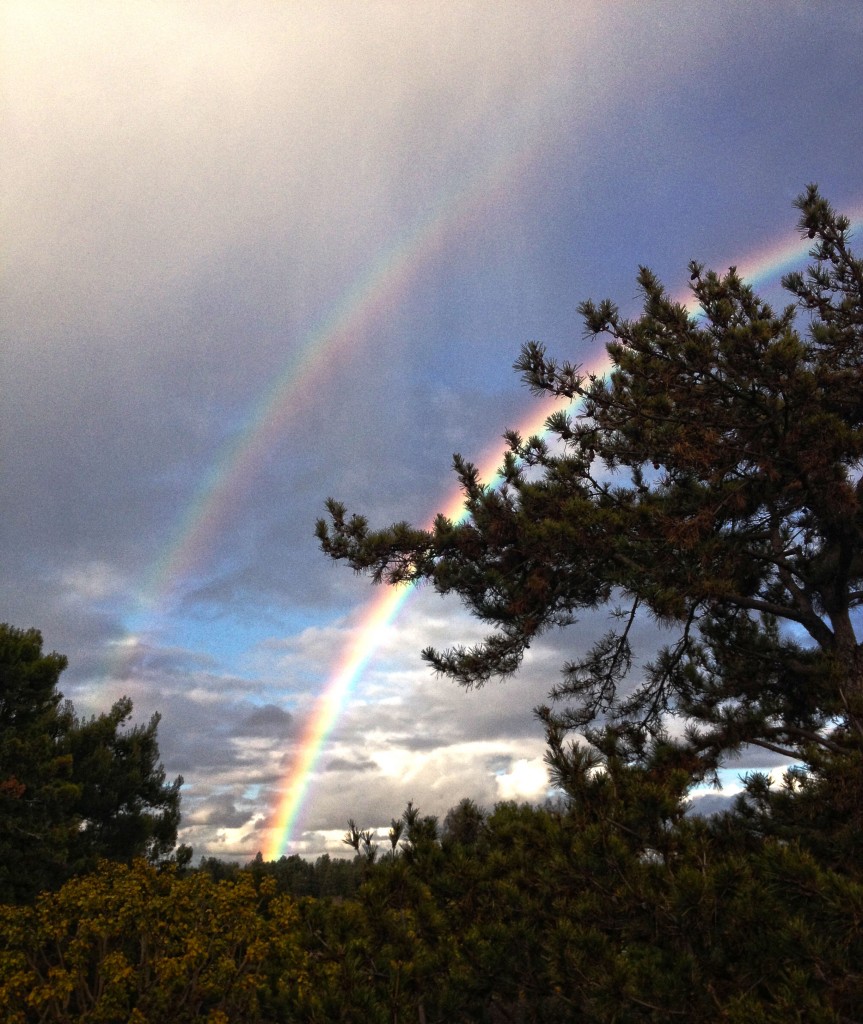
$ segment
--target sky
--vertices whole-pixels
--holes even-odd
[[[778,277],[800,248],[793,199],[809,181],[858,222],[863,214],[863,6],[856,0],[797,0],[386,2],[0,0],[3,159],[0,438],[0,621],[42,630],[46,647],[69,657],[61,688],[82,714],[98,714],[126,693],[142,723],[158,711],[161,754],[168,777],[183,776],[181,838],[200,856],[346,855],[340,840],[350,817],[362,827],[385,827],[409,801],[438,816],[467,795],[488,808],[501,799],[542,800],[548,792],[541,727],[531,713],[558,679],[561,663],[606,628],[598,614],[533,646],[518,677],[469,693],[433,675],[418,654],[423,647],[470,643],[486,632],[458,604],[425,589],[406,597],[374,587],[319,552],[313,529],[330,495],[379,526],[403,519],[424,526],[437,511],[459,512],[451,455],[457,451],[492,473],[509,427],[538,429],[546,412],[511,370],[523,342],[540,339],[558,356],[598,368],[603,348],[585,340],[577,305],[607,296],[635,315],[637,266],[649,264],[675,296],[686,296],[688,260],[752,271],[764,295],[782,305]],[[754,754],[733,768],[775,767]]]

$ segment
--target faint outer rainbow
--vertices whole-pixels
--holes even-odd
[[[504,152],[455,191],[446,195],[347,290],[334,310],[296,345],[280,377],[258,403],[235,438],[223,447],[157,562],[151,567],[140,598],[144,611],[153,611],[203,563],[231,516],[237,496],[248,492],[262,465],[305,402],[313,401],[315,377],[325,372],[335,355],[366,339],[391,308],[396,309],[427,261],[444,247],[456,229],[461,232],[483,209],[510,197],[519,177],[535,158],[538,147],[536,135],[529,133],[518,150]]]
[[[455,230],[461,230],[484,209],[511,195],[521,173],[528,167],[540,149],[537,132],[526,131],[518,149],[502,151],[483,168],[465,180],[459,188],[440,197],[437,203],[355,280],[328,315],[294,345],[281,375],[255,406],[242,429],[219,452],[157,560],[151,566],[138,592],[138,605],[127,621],[129,636],[113,645],[113,656],[105,671],[106,678],[123,676],[136,657],[141,637],[154,627],[172,599],[205,561],[232,518],[238,496],[248,493],[261,468],[305,403],[313,400],[315,378],[324,373],[336,355],[365,340],[390,309],[397,308],[427,261],[442,250]]]
[[[412,586],[388,587],[369,601],[337,666],[328,680],[297,744],[297,751],[284,780],[266,853],[267,859],[276,859],[281,855],[293,835],[323,747],[344,706],[391,625],[414,591]],[[809,241],[786,235],[779,241],[744,259],[738,266],[738,273],[753,286],[761,285],[802,264],[806,259],[811,245]],[[542,433],[549,413],[560,406],[545,402],[517,429],[525,436]],[[502,458],[502,450],[497,448],[478,466],[481,479],[487,482],[495,480]],[[464,497],[460,487],[443,505],[443,514],[455,521],[464,517]],[[590,362],[584,371],[599,374],[606,372],[608,363],[605,352]],[[863,206],[859,206],[849,215],[854,229],[863,228]],[[690,291],[678,295],[676,299],[694,308]]]
[[[365,338],[387,309],[395,307],[426,259],[442,244],[455,219],[473,213],[479,199],[488,201],[487,192],[480,197],[472,193],[455,204],[443,204],[397,246],[388,251],[368,273],[355,283],[329,318],[307,336],[298,347],[276,384],[262,399],[235,440],[224,447],[207,479],[203,482],[175,533],[175,538],[152,571],[148,595],[152,600],[166,593],[187,577],[202,563],[230,517],[235,497],[248,492],[262,465],[299,411],[315,377],[339,351]]]

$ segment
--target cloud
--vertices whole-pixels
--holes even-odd
[[[327,761],[324,767],[325,772],[334,772],[338,773],[347,772],[353,773],[367,771],[373,771],[379,766],[375,760],[367,758],[344,758],[336,757]]]
[[[497,775],[496,782],[501,800],[539,800],[549,793],[549,782],[547,769],[542,756],[530,759],[520,758],[511,765],[508,771]]]
[[[271,702],[256,709],[240,722],[236,729],[236,736],[255,736],[279,738],[284,738],[292,733],[293,715]]]

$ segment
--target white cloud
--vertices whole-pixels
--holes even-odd
[[[548,772],[542,757],[530,759],[521,758],[514,763],[508,771],[495,775],[501,800],[537,800],[547,795],[549,788]]]
[[[118,571],[117,566],[94,559],[84,564],[68,565],[62,570],[60,581],[64,598],[71,602],[102,602],[110,598],[124,595],[128,592],[129,580],[127,575]]]

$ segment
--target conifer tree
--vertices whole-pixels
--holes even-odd
[[[72,864],[77,871],[92,868],[100,858],[125,862],[141,856],[155,863],[168,856],[174,848],[180,817],[180,790],[183,780],[180,776],[171,783],[166,782],[166,772],[160,761],[157,733],[160,716],[155,713],[146,725],[130,725],[133,708],[131,699],[124,697],[117,701],[108,712],[86,719],[71,714],[64,745],[72,755],[73,776],[79,790],[75,808],[80,822],[70,851]]]
[[[145,726],[128,726],[133,702],[123,697],[108,712],[89,719],[80,718],[56,687],[68,660],[57,653],[42,653],[42,636],[37,629],[22,630],[0,623],[0,902],[27,901],[40,891],[54,888],[72,875],[94,868],[99,858],[128,862],[139,856],[157,862],[174,848],[178,826],[181,777],[168,784],[159,757],[157,737],[158,715]]]
[[[606,337],[610,369],[605,375],[584,374],[573,362],[553,359],[538,342],[525,345],[515,366],[533,392],[571,400],[571,408],[548,418],[548,439],[509,432],[501,487],[483,485],[475,466],[458,455],[453,458],[469,515],[460,523],[439,515],[430,531],[401,523],[379,531],[332,499],[317,529],[324,552],[385,583],[427,580],[442,594],[457,593],[472,612],[495,629],[481,645],[422,652],[434,669],[469,687],[514,673],[531,641],[552,627],[566,626],[585,610],[607,609],[611,628],[588,650],[576,652],[550,696],[555,709],[539,709],[553,735],[576,728],[602,747],[641,762],[668,755],[667,731],[671,718],[686,724],[686,740],[673,748],[694,776],[714,770],[729,753],[748,743],[806,761],[855,749],[863,737],[863,651],[858,636],[863,587],[863,265],[850,251],[848,222],[810,185],[797,201],[802,234],[813,240],[811,266],[782,280],[796,302],[776,312],[732,268],[721,275],[690,262],[691,288],[698,311],[672,300],[652,271],[641,267],[638,279],[645,305],[638,319],[626,319],[611,301],[581,303],[587,334]],[[647,615],[673,637],[644,667],[632,647],[633,623]]]
[[[0,623],[0,901],[18,900],[63,879],[69,845],[74,839],[78,823],[73,809],[79,792],[72,778],[72,758],[62,746],[63,718],[60,707],[62,696],[55,687],[68,662],[58,653],[42,654],[42,637],[36,629],[20,630]]]

